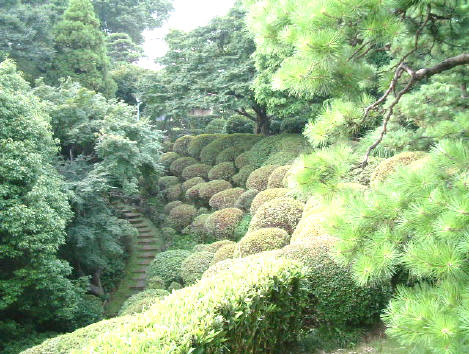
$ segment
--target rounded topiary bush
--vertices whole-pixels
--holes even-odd
[[[147,278],[146,285],[146,289],[165,289],[166,286],[164,281],[161,277],[157,276],[155,276],[148,279]]]
[[[162,227],[160,230],[161,234],[166,242],[169,241],[170,241],[177,235],[177,231],[174,229],[170,227]]]
[[[379,318],[380,313],[387,303],[391,294],[391,289],[389,285],[361,287],[354,281],[351,270],[347,267],[338,264],[329,256],[329,247],[332,242],[322,242],[293,244],[283,248],[280,256],[298,261],[310,269],[309,278],[311,285],[311,307],[310,311],[314,321],[320,325],[332,325],[336,327],[347,325],[351,326],[375,323]]]
[[[229,245],[236,244],[236,243],[230,240],[224,239],[226,240],[222,240],[210,243],[211,244],[204,244],[204,246],[203,250],[208,252],[215,253],[221,248],[227,245]]]
[[[198,197],[203,200],[209,201],[212,196],[221,191],[232,188],[232,184],[227,181],[223,180],[214,180],[209,182],[201,184],[200,186],[198,185],[195,187],[199,186],[198,191]]]
[[[232,146],[225,149],[216,156],[216,161],[215,159],[216,164],[218,164],[224,162],[234,162],[237,156],[243,151],[243,147],[236,146]]]
[[[191,188],[197,185],[198,184],[203,183],[206,181],[201,177],[194,177],[182,183],[182,189],[184,194]]]
[[[211,134],[218,133],[223,133],[226,122],[227,121],[221,118],[217,118],[210,121],[207,125],[204,130],[206,134],[207,133]]]
[[[155,276],[159,276],[164,282],[167,287],[172,281],[181,282],[182,280],[180,276],[181,265],[186,258],[193,254],[189,251],[185,250],[171,250],[163,252],[157,254],[152,262],[149,266],[147,270],[147,277],[150,278]]]
[[[205,182],[194,185],[185,192],[185,198],[190,201],[196,201],[198,198],[199,200],[199,192],[201,187],[207,183]]]
[[[242,194],[240,196],[235,203],[235,207],[245,211],[249,213],[250,209],[252,202],[255,197],[259,192],[257,190],[251,189],[249,190],[248,190]]]
[[[270,155],[266,161],[263,163],[266,165],[284,165],[292,163],[299,155],[298,153],[290,151],[280,151]]]
[[[216,162],[216,158],[218,154],[227,148],[235,146],[241,151],[245,151],[250,149],[249,148],[262,137],[252,134],[231,134],[229,135],[223,135],[206,146],[202,150],[200,154],[200,158],[202,162],[209,164],[213,164]]]
[[[217,239],[234,239],[234,233],[237,226],[242,219],[243,215],[243,211],[239,209],[235,208],[227,208],[225,209],[219,210],[210,215],[210,216],[205,223],[205,227],[207,234],[211,235]]]
[[[160,162],[167,168],[169,168],[172,163],[173,162],[182,156],[180,156],[180,155],[175,152],[165,152],[167,153],[163,153],[160,158]]]
[[[246,182],[250,174],[255,170],[256,170],[256,167],[252,165],[245,165],[240,169],[238,173],[235,174],[232,178],[233,183],[238,186],[243,188],[246,186]]]
[[[190,225],[184,230],[186,234],[187,233],[193,234],[199,236],[203,236],[205,233],[205,223],[210,214],[202,214],[197,216],[196,216]]]
[[[150,308],[153,305],[160,301],[160,299],[169,294],[169,292],[163,289],[150,289],[143,291],[136,294],[127,299],[123,304],[119,312],[119,316],[130,315],[143,312]]]
[[[183,280],[185,285],[190,285],[194,283],[201,278],[203,274],[210,266],[212,262],[214,254],[210,252],[203,251],[194,253],[190,256],[182,263],[181,268],[181,276]]]
[[[235,168],[233,163],[231,162],[223,162],[216,165],[208,171],[208,176],[209,180],[225,180],[229,181],[231,178],[236,172],[236,168]]]
[[[179,183],[169,187],[165,190],[164,191],[164,195],[167,201],[169,202],[179,200],[182,194],[182,185]]]
[[[183,169],[181,175],[184,180],[188,180],[193,178],[196,177],[201,177],[205,179],[207,179],[209,171],[213,168],[212,167],[208,165],[199,163],[198,164],[194,164],[187,167]]]
[[[171,151],[173,147],[173,143],[169,140],[164,140],[162,143],[162,150],[164,153],[169,152]]]
[[[249,164],[249,152],[247,151],[238,155],[235,159],[235,164],[236,168],[240,169],[245,166]]]
[[[164,207],[164,212],[165,214],[169,214],[171,210],[175,207],[183,204],[183,202],[181,201],[178,200],[167,203]]]
[[[259,191],[265,190],[267,188],[268,180],[273,171],[280,166],[272,165],[266,165],[255,170],[250,174],[246,182],[246,189],[255,189]]]
[[[158,187],[162,190],[164,190],[171,186],[179,183],[179,178],[175,176],[163,176],[158,179]]]
[[[233,258],[234,257],[234,253],[237,246],[236,242],[231,242],[233,243],[226,244],[219,248],[216,252],[213,257],[212,264],[214,264],[224,260]]]
[[[175,207],[170,211],[167,221],[173,228],[179,231],[190,225],[197,213],[197,209],[192,205],[187,204],[183,204]]]
[[[250,214],[254,215],[260,206],[266,202],[270,201],[276,198],[285,197],[289,190],[285,188],[271,188],[260,192],[256,195],[252,201],[250,209]]]
[[[286,183],[284,183],[284,179],[287,173],[290,169],[292,165],[283,165],[285,166],[280,166],[273,170],[268,179],[267,189],[268,188],[281,188],[286,187]]]
[[[187,167],[194,164],[197,164],[197,160],[191,157],[181,157],[172,162],[170,166],[170,171],[175,175],[179,176],[181,175],[183,170]]]
[[[189,155],[195,158],[199,158],[200,157],[200,153],[204,147],[219,137],[219,135],[217,134],[202,134],[194,137],[191,141],[188,147],[188,151]]]
[[[411,151],[407,152],[403,152],[381,162],[372,174],[370,180],[370,184],[374,185],[378,183],[383,181],[393,173],[399,168],[403,166],[406,166],[418,160],[423,158],[427,155],[425,152],[417,151]]]
[[[220,209],[229,208],[233,207],[238,199],[245,191],[244,189],[240,188],[231,188],[217,193],[210,198],[209,203],[210,207],[217,210]]]
[[[232,116],[226,121],[225,128],[225,132],[229,134],[238,133],[253,133],[255,126],[255,122],[251,120],[246,117],[240,116]]]
[[[183,287],[180,283],[176,282],[171,282],[171,283],[168,287],[168,292],[170,292],[170,293],[177,290],[182,289]]]
[[[187,156],[188,154],[188,148],[194,137],[190,135],[185,135],[175,140],[173,147],[173,151],[181,155],[183,155]]]
[[[234,254],[235,257],[244,257],[249,255],[281,248],[288,245],[290,237],[285,230],[277,228],[263,228],[252,232],[248,232],[238,243],[237,247]]]
[[[295,229],[302,216],[302,212],[304,207],[304,204],[292,198],[286,197],[280,197],[282,198],[277,198],[263,204],[258,208],[256,213],[252,219],[249,228],[249,232],[251,232],[263,228],[270,228],[268,227],[281,228],[291,235]]]

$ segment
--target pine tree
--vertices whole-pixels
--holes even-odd
[[[103,94],[108,97],[114,95],[116,89],[115,84],[108,73],[109,67],[109,59],[106,52],[104,36],[100,29],[99,21],[94,12],[93,6],[89,0],[71,0],[67,9],[64,14],[63,20],[56,26],[55,45],[57,52],[55,63],[55,69],[52,73],[53,79],[57,80],[62,77],[70,77],[80,82],[83,86]]]

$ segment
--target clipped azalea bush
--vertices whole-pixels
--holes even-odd
[[[204,244],[202,249],[201,247],[200,250],[203,250],[208,252],[215,253],[222,247],[229,245],[235,244],[236,243],[230,240],[224,239],[225,240],[216,241],[208,244]],[[195,247],[194,250],[196,249]]]
[[[102,321],[68,334],[48,340],[40,345],[28,350],[29,353],[59,353],[63,352],[112,353],[124,352],[131,353],[151,352],[156,353],[187,353],[191,352],[208,353],[232,352],[237,353],[252,353],[261,350],[266,353],[287,350],[290,344],[296,340],[302,328],[302,319],[307,310],[308,302],[307,274],[299,263],[288,260],[281,260],[265,257],[244,260],[235,264],[226,272],[222,272],[201,280],[196,285],[176,291],[155,304],[144,313]]]
[[[208,202],[212,196],[224,190],[232,188],[232,186],[230,182],[223,180],[214,180],[209,182],[198,185],[198,196],[199,198]]]
[[[223,162],[216,165],[213,168],[212,167],[208,173],[208,179],[211,180],[225,180],[229,181],[231,178],[236,172],[236,168],[235,168],[233,163],[231,162]]]
[[[245,191],[243,188],[230,188],[217,193],[210,198],[209,203],[210,207],[217,210],[226,208],[230,208],[234,207],[237,200]]]
[[[210,214],[203,214],[196,216],[190,225],[185,229],[184,228],[184,233],[189,234],[198,235],[203,237],[205,233],[205,223]]]
[[[190,179],[189,179],[182,183],[182,188],[184,195],[185,195],[188,190],[193,187],[201,183],[203,183],[206,181],[201,177],[194,177]]]
[[[202,182],[193,186],[186,190],[185,194],[184,194],[186,199],[193,202],[198,200],[199,198],[199,192],[201,187],[206,184],[206,182]]]
[[[178,184],[172,185],[163,191],[165,197],[168,202],[175,201],[179,200],[182,194],[182,186],[179,182]]]
[[[252,232],[248,232],[238,243],[237,247],[234,253],[234,257],[243,257],[265,251],[268,251],[281,248],[289,244],[290,236],[285,230],[277,228],[263,228]]]
[[[181,268],[181,276],[183,280],[185,285],[190,285],[194,283],[201,278],[203,274],[210,266],[214,257],[214,253],[205,251],[194,253],[190,256],[182,263]]]
[[[148,289],[133,295],[124,302],[119,312],[118,316],[130,315],[143,312],[148,309],[162,298],[167,295],[169,295],[169,292],[163,289]]]
[[[247,179],[246,184],[246,189],[255,189],[259,191],[265,190],[267,187],[269,177],[278,166],[274,165],[266,165],[255,170],[251,173]]]
[[[208,165],[200,163],[198,163],[185,167],[182,171],[181,176],[184,180],[188,180],[193,178],[196,177],[201,177],[205,179],[209,178],[208,177],[208,173],[212,167]]]
[[[249,213],[252,202],[255,197],[259,192],[257,190],[253,189],[249,189],[242,194],[240,196],[237,200],[235,204],[235,207],[244,211]]]
[[[427,156],[427,153],[419,151],[410,151],[406,152],[403,152],[394,156],[390,158],[386,159],[379,164],[372,174],[370,178],[370,184],[374,185],[385,180],[389,176],[393,173],[399,168],[410,164]]]
[[[180,157],[172,162],[170,166],[170,172],[174,174],[175,175],[180,176],[185,168],[191,165],[199,163],[194,158],[190,157]]]
[[[290,169],[291,169],[291,165],[283,165],[285,166],[280,166],[273,170],[268,179],[267,189],[268,188],[282,188],[287,186],[285,179],[285,177]]]
[[[226,121],[225,128],[226,133],[230,134],[237,133],[253,133],[255,126],[255,122],[252,120],[246,117],[242,116],[232,116]]]
[[[226,208],[217,211],[212,214],[208,218],[205,223],[205,227],[207,234],[211,235],[219,240],[226,239],[234,239],[234,233],[236,228],[242,219],[243,215],[244,214],[242,210],[235,208]]]
[[[277,152],[281,150],[280,142],[282,139],[282,135],[273,135],[271,136],[265,137],[256,143],[248,152],[249,164],[253,165],[256,167],[261,167],[268,158],[272,152]]]
[[[161,277],[157,276],[153,276],[153,277],[147,279],[146,282],[146,289],[165,289],[166,286],[164,281]]]
[[[231,242],[233,243],[226,244],[219,248],[215,253],[213,257],[212,264],[214,264],[220,262],[224,260],[233,258],[234,257],[234,253],[237,246],[236,242]]]
[[[171,186],[179,183],[179,178],[175,176],[163,176],[158,179],[158,187],[162,190],[164,190]]]
[[[250,212],[253,216],[261,205],[276,198],[278,198],[286,196],[289,190],[285,188],[272,188],[261,191],[254,198],[251,204],[250,211]]]
[[[292,163],[299,155],[298,153],[291,151],[281,151],[273,153],[265,160],[264,165],[284,165]]]
[[[152,262],[149,266],[147,270],[147,277],[150,278],[156,276],[160,277],[164,282],[167,287],[172,281],[181,282],[180,273],[181,265],[186,258],[190,256],[192,252],[185,250],[170,250],[163,252],[157,254]]]
[[[237,157],[238,156],[244,151],[244,147],[242,146],[235,145],[227,148],[222,151],[216,156],[215,163],[218,164],[224,162],[234,162]]]
[[[163,153],[160,158],[160,162],[167,168],[169,168],[172,163],[173,162],[182,156],[180,156],[180,155],[175,152],[170,152],[172,151],[164,153]]]
[[[248,231],[250,223],[252,219],[252,215],[248,213],[244,214],[242,219],[238,224],[234,232],[234,240],[240,240]]]
[[[224,150],[233,146],[237,146],[240,150],[245,151],[250,149],[261,137],[257,135],[253,134],[229,134],[227,135],[223,135],[218,138],[203,148],[200,154],[200,158],[202,162],[213,165],[216,161],[217,155]]]
[[[240,169],[245,166],[249,164],[249,151],[245,151],[237,156],[235,159],[235,164],[236,168]]]
[[[256,213],[254,214],[249,227],[249,232],[264,228],[274,227],[275,228],[281,228],[291,235],[295,229],[302,215],[304,204],[292,198],[286,197],[280,197],[282,198],[277,198],[263,204],[258,208]]]
[[[193,220],[197,213],[197,209],[193,205],[187,204],[183,204],[175,207],[171,209],[169,215],[167,219],[168,224],[176,230],[180,231],[192,223],[192,219]]]
[[[173,151],[181,155],[185,156],[189,155],[188,150],[188,148],[194,137],[190,135],[185,135],[175,140],[173,147]]]
[[[202,134],[200,135],[194,136],[194,137],[189,144],[188,149],[188,154],[193,157],[198,159],[203,148],[213,141],[219,137],[219,135],[217,134]]]
[[[251,173],[255,170],[256,170],[256,167],[252,165],[244,165],[236,174],[232,176],[232,180],[235,185],[243,188],[246,186],[246,182]]]

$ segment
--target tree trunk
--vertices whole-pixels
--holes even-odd
[[[468,96],[467,87],[466,83],[462,83],[464,84],[461,84],[461,92],[462,90],[461,97],[463,98],[467,98]]]
[[[99,296],[104,296],[105,293],[101,283],[100,274],[101,276],[101,269],[98,269],[93,275],[92,281],[90,283],[90,289],[89,289],[92,294]]]
[[[256,105],[252,107],[253,109],[256,113],[256,134],[269,135],[270,133],[270,118],[267,114],[265,108],[257,105]]]

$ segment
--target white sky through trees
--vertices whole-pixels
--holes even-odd
[[[158,65],[154,63],[155,58],[162,56],[166,53],[167,47],[164,38],[170,29],[178,29],[188,31],[200,26],[208,24],[211,19],[217,16],[224,16],[234,4],[235,0],[174,0],[174,9],[169,19],[162,28],[144,32],[145,43],[143,44],[145,57],[139,61],[139,65],[145,68],[152,69],[158,68]]]

